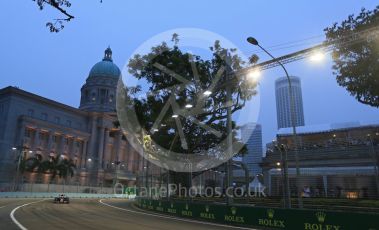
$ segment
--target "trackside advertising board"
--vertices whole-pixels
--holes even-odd
[[[179,202],[173,202],[142,199],[137,199],[137,204],[140,208],[176,216],[220,223],[225,224],[242,226],[259,227],[270,229],[307,230],[379,230],[379,214],[367,213],[368,214],[361,213],[343,212],[316,210],[306,210],[270,208],[265,208],[241,206],[227,206],[222,205]]]

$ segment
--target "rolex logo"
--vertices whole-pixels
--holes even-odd
[[[267,212],[268,217],[271,219],[275,216],[274,215],[275,211],[272,209],[268,209]]]
[[[209,212],[209,206],[207,204],[205,207],[206,212]]]
[[[323,212],[318,212],[314,215],[316,215],[317,219],[320,223],[324,223],[326,216],[327,215]]]
[[[232,207],[231,210],[232,215],[235,215],[237,210],[237,208],[236,207]]]
[[[189,209],[188,204],[185,205],[185,206],[186,211],[187,210]]]

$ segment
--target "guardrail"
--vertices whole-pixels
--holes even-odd
[[[242,206],[227,206],[220,204],[202,204],[186,202],[175,202],[152,200],[137,198],[137,205],[143,209],[180,217],[196,219],[206,221],[215,222],[223,224],[250,227],[259,227],[271,229],[283,229],[296,230],[300,229],[307,230],[373,230],[379,229],[379,214],[329,211],[319,210],[266,208]]]
[[[52,198],[62,193],[41,193],[21,192],[0,192],[0,198]],[[71,198],[119,198],[134,199],[136,195],[120,194],[105,194],[85,193],[64,193],[66,195]]]

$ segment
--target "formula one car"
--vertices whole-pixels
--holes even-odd
[[[60,195],[54,198],[54,203],[67,203],[67,205],[70,201],[69,202],[69,197],[68,197],[65,195],[64,194],[60,194]]]

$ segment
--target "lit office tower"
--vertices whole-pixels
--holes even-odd
[[[278,129],[283,128],[292,127],[291,116],[291,112],[289,90],[289,86],[288,82],[287,77],[283,77],[276,80],[275,85],[276,104],[277,114],[277,119]],[[290,77],[293,91],[294,104],[295,126],[304,126],[304,117],[302,97],[301,82],[300,78],[293,76]]]
[[[241,127],[241,136],[242,140],[246,145],[248,150],[247,154],[242,157],[242,161],[246,164],[251,174],[254,175],[261,173],[262,173],[261,167],[259,165],[260,162],[261,164],[263,151],[262,144],[262,128],[260,124],[254,123],[247,123]]]

